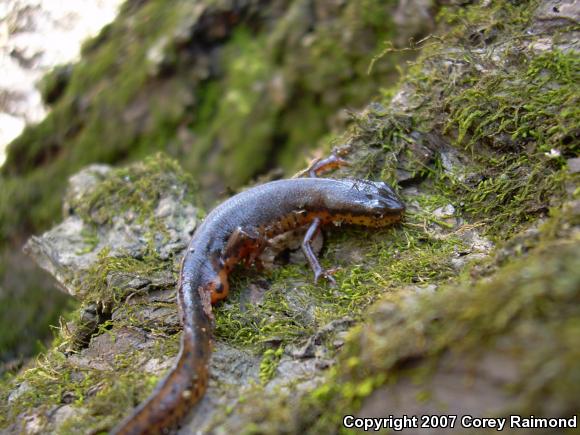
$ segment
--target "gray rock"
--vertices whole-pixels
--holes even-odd
[[[447,204],[446,206],[438,208],[432,212],[435,217],[443,219],[453,217],[455,214],[455,207],[451,204]]]
[[[22,382],[17,388],[10,392],[8,396],[8,401],[9,403],[13,402],[19,397],[26,392],[31,390],[31,385],[27,382]]]
[[[109,257],[126,257],[141,258],[149,248],[149,225],[136,224],[134,211],[130,210],[115,216],[110,226],[96,228],[76,214],[72,204],[80,203],[99,187],[111,169],[103,165],[92,165],[70,178],[65,203],[65,210],[68,217],[60,224],[40,236],[32,236],[24,247],[25,252],[31,256],[44,269],[54,276],[64,291],[80,299],[85,296],[86,286],[78,285],[92,265],[96,263],[102,251],[107,248]],[[157,224],[166,229],[166,235],[154,238],[155,249],[161,260],[171,258],[181,252],[187,245],[197,223],[197,209],[191,204],[182,201],[180,195],[168,191],[168,195],[160,199],[153,213]],[[147,291],[164,284],[147,282],[151,277],[125,276],[107,276],[108,286]],[[170,284],[166,278],[156,277],[166,284]],[[177,187],[176,193],[185,187]]]
[[[574,174],[580,172],[580,157],[576,157],[578,158],[572,158],[567,160],[568,168],[568,172],[572,174]]]

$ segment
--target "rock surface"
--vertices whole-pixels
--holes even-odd
[[[355,126],[341,138],[350,146],[350,165],[334,175],[381,179],[400,184],[408,212],[401,226],[375,231],[342,227],[328,233],[322,253],[324,266],[337,265],[337,288],[311,284],[311,273],[303,263],[279,264],[269,272],[239,271],[233,275],[230,299],[216,308],[215,342],[209,391],[181,430],[223,433],[335,433],[341,429],[343,414],[384,417],[385,408],[392,414],[446,414],[572,416],[580,409],[577,393],[580,279],[578,266],[580,233],[579,179],[573,162],[577,155],[577,43],[570,19],[544,18],[561,3],[545,0],[536,8],[513,3],[452,5],[442,8],[437,36],[423,46],[421,55],[398,86],[355,117]],[[62,225],[31,241],[30,248],[71,293],[83,298],[83,306],[44,357],[0,390],[9,403],[0,409],[6,431],[77,433],[108,430],[149,393],[178,350],[178,330],[174,289],[178,260],[194,221],[195,189],[176,163],[162,155],[122,169],[97,170],[76,178],[67,200],[68,219]],[[77,253],[57,251],[74,245]]]
[[[309,152],[331,133],[340,133],[350,121],[349,110],[365,106],[379,87],[387,86],[398,78],[397,65],[415,54],[406,50],[377,58],[369,74],[369,62],[400,29],[418,39],[427,29],[425,22],[403,15],[394,23],[395,2],[379,0],[360,1],[248,0],[177,0],[170,6],[158,0],[125,1],[116,20],[105,27],[98,36],[83,43],[81,61],[57,68],[42,79],[42,99],[51,109],[45,121],[29,126],[7,149],[7,162],[0,170],[0,259],[7,257],[6,264],[15,265],[0,268],[0,330],[8,324],[12,332],[0,340],[0,363],[12,367],[22,359],[34,354],[37,341],[50,339],[49,326],[58,322],[58,309],[63,310],[63,296],[54,298],[47,307],[46,298],[54,284],[39,272],[33,281],[30,264],[16,254],[31,235],[43,233],[61,219],[61,201],[69,176],[94,163],[125,164],[161,150],[178,159],[185,170],[194,173],[206,206],[268,171],[277,171],[278,177],[302,168]],[[15,323],[4,306],[19,306],[21,320]],[[417,2],[425,13],[436,13],[424,2]]]

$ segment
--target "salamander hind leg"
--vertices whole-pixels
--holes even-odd
[[[333,169],[350,165],[347,161],[333,154],[327,158],[316,161],[311,166],[308,170],[308,175],[313,178],[316,178],[320,175]]]
[[[331,285],[336,285],[336,282],[329,271],[323,269],[312,249],[312,241],[316,235],[320,230],[320,226],[321,222],[320,218],[315,218],[308,229],[302,243],[301,247],[314,273],[314,281],[316,284],[321,276],[328,280]]]
[[[332,151],[330,156],[326,158],[320,159],[315,160],[304,172],[309,174],[307,175],[313,178],[316,178],[322,174],[331,170],[345,166],[351,165],[345,160],[342,157],[346,155],[350,151],[350,147],[335,147]]]

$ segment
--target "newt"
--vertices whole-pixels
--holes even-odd
[[[203,397],[208,383],[211,333],[213,317],[212,305],[225,298],[229,293],[228,277],[235,265],[241,262],[247,265],[259,263],[259,256],[268,245],[270,239],[298,228],[307,228],[301,247],[314,273],[315,283],[321,276],[334,283],[332,274],[322,268],[312,249],[311,242],[324,225],[352,224],[370,227],[381,227],[400,221],[405,207],[393,190],[385,182],[356,179],[316,178],[317,173],[327,167],[336,167],[345,163],[340,158],[334,157],[323,160],[309,171],[310,177],[278,180],[253,187],[230,198],[211,211],[194,234],[182,262],[177,293],[181,321],[183,328],[179,353],[173,366],[151,395],[110,433],[116,435],[158,434],[166,433],[177,426],[190,409]]]

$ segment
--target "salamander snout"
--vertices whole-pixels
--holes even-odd
[[[366,206],[376,214],[400,214],[405,210],[405,206],[391,187],[386,183],[379,181],[368,182],[368,186],[365,190],[366,202]]]

